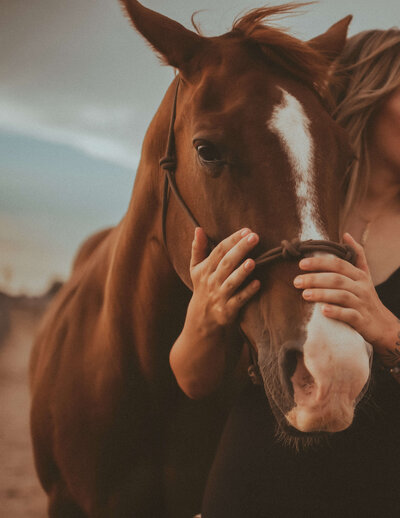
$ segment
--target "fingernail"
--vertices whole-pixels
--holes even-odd
[[[303,297],[308,298],[310,298],[312,294],[312,291],[307,289],[308,290],[304,290],[303,293]]]
[[[297,287],[301,287],[303,284],[303,279],[300,277],[296,277],[293,282],[294,282],[294,286]]]
[[[247,260],[244,265],[244,267],[246,271],[251,271],[254,267],[254,263],[255,265],[254,261],[250,260]]]
[[[311,265],[311,261],[308,259],[302,259],[299,263],[299,267],[301,268],[305,268],[310,266]]]
[[[243,237],[247,235],[248,233],[249,235],[250,229],[246,228],[242,230],[240,235],[242,236],[240,237]]]
[[[328,305],[323,305],[322,308],[323,313],[330,313],[331,311],[331,307]]]
[[[258,280],[253,280],[251,284],[252,288],[254,288],[254,289],[259,287],[260,285],[260,281]]]
[[[257,243],[258,239],[258,236],[256,234],[252,233],[247,239],[247,240],[249,244],[253,244]]]

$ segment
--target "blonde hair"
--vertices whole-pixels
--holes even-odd
[[[367,138],[369,122],[384,99],[395,89],[400,85],[400,30],[396,28],[386,30],[372,30],[362,32],[348,39],[343,53],[338,61],[336,75],[338,80],[333,82],[333,93],[336,104],[334,112],[334,117],[347,131],[357,158],[347,173],[343,187],[344,191],[344,201],[341,213],[341,223],[342,231],[353,208],[362,200],[366,193],[371,172]]]

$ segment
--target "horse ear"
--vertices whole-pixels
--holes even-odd
[[[205,44],[205,39],[192,31],[189,30],[177,22],[169,18],[143,6],[137,0],[120,0],[129,17],[130,17],[136,30],[145,38],[166,63],[181,70],[185,68],[191,59],[200,49]]]
[[[346,42],[348,27],[352,19],[352,15],[348,15],[348,16],[335,23],[324,33],[308,41],[309,45],[326,56],[332,62],[342,51]]]

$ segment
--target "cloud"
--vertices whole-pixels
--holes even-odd
[[[80,110],[68,110],[68,115],[64,118],[58,109],[58,120],[54,120],[54,113],[49,110],[43,112],[39,109],[2,98],[0,102],[0,129],[5,131],[33,137],[49,142],[64,144],[78,149],[87,154],[130,169],[136,170],[140,157],[140,152],[130,141],[129,137],[132,133],[131,127],[134,127],[133,114],[125,110],[102,109],[96,106],[88,106]]]

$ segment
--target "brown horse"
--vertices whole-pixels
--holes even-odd
[[[177,80],[173,81],[147,132],[129,210],[118,226],[92,238],[79,254],[72,277],[57,297],[43,324],[32,354],[32,433],[37,472],[48,496],[50,517],[160,517],[187,518],[199,511],[204,484],[231,398],[237,389],[234,361],[218,394],[203,401],[191,401],[178,388],[169,367],[169,350],[181,330],[190,294],[189,264],[193,224],[175,197],[171,195],[165,216],[165,244],[162,227],[164,173],[158,163],[164,155]],[[253,11],[238,20],[230,32],[219,37],[205,38],[131,0],[125,0],[125,7],[135,26],[167,63],[179,70],[180,81],[172,136],[177,159],[176,180],[182,198],[215,243],[245,225],[260,234],[259,252],[278,245],[282,239],[338,239],[340,187],[351,153],[342,130],[332,120],[321,99],[330,74],[330,62],[343,48],[350,17],[339,22],[321,36],[305,43],[262,23],[265,17],[290,10],[290,5]],[[307,433],[342,430],[351,424],[355,402],[369,376],[368,353],[362,338],[349,327],[323,319],[317,307],[304,302],[292,285],[298,262],[287,261],[260,268],[261,292],[242,315],[241,325],[257,353],[266,391],[282,427]],[[242,342],[237,329],[226,334],[237,362]]]

